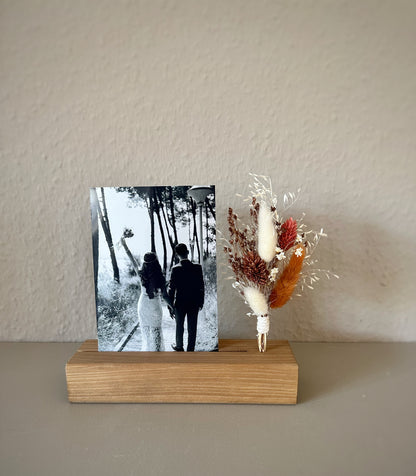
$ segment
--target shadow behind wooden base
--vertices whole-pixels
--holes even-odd
[[[86,340],[66,364],[66,373],[69,402],[112,403],[244,403],[267,404],[293,404],[297,403],[298,379],[298,366],[288,341],[268,341],[267,353],[258,353],[256,340],[222,340],[219,344],[219,352],[99,352],[96,340]]]

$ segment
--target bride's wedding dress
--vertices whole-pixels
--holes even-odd
[[[152,300],[148,295],[144,286],[142,286],[141,294],[138,303],[138,310],[139,322],[142,335],[142,351],[164,351],[164,345],[162,331],[162,316],[163,314],[161,300],[161,292],[159,291],[155,292]]]

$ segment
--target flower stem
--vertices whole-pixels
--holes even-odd
[[[259,352],[266,352],[267,344],[267,334],[265,333],[259,333],[258,336],[258,346]]]

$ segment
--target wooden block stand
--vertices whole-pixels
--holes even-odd
[[[88,340],[83,343],[79,349],[66,364],[66,373],[69,402],[122,403],[155,402],[164,403],[245,403],[268,404],[295,404],[297,400],[298,376],[298,365],[287,341],[268,341],[266,353],[258,353],[256,340],[220,340],[219,352],[98,352],[97,340]]]

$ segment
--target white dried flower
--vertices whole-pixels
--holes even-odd
[[[279,247],[276,247],[275,250],[276,256],[279,261],[284,260],[286,256],[285,255],[284,250]]]
[[[303,252],[303,249],[300,247],[298,247],[295,252],[295,255],[298,257],[302,256]]]
[[[270,282],[274,282],[276,279],[278,272],[279,274],[279,270],[276,266],[275,268],[272,268],[270,272],[269,279]]]

